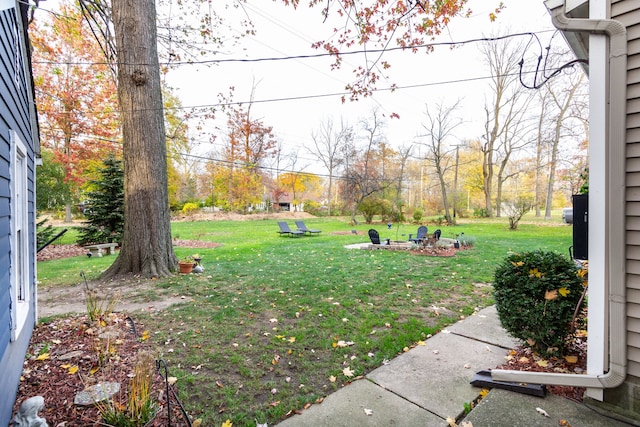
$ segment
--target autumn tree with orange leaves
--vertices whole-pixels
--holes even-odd
[[[71,222],[71,205],[79,201],[83,184],[91,171],[95,171],[107,154],[119,151],[119,128],[115,82],[112,72],[104,62],[104,56],[79,10],[65,1],[61,4],[60,16],[42,16],[30,26],[30,36],[33,47],[33,67],[40,126],[40,136],[44,151],[51,151],[53,156],[46,156],[65,170],[64,183],[58,183],[69,191],[65,198],[65,220]]]
[[[272,127],[266,126],[261,120],[251,118],[251,104],[246,110],[241,106],[228,111],[227,130],[228,134],[224,147],[217,155],[223,161],[213,164],[208,167],[216,197],[216,204],[230,210],[247,211],[250,205],[262,201],[263,191],[263,175],[261,167],[266,159],[274,154],[276,142]]]

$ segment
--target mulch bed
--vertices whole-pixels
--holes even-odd
[[[49,426],[101,426],[101,419],[97,406],[79,406],[74,404],[74,396],[86,387],[101,381],[120,382],[121,391],[114,396],[114,400],[122,404],[126,402],[127,393],[130,377],[134,370],[138,354],[143,351],[151,351],[151,347],[144,338],[143,325],[135,323],[124,314],[114,314],[104,317],[104,323],[110,332],[118,335],[118,340],[97,338],[104,329],[95,322],[90,322],[86,315],[61,319],[37,326],[33,333],[25,362],[14,409],[14,414],[22,402],[30,397],[39,395],[44,397],[45,406],[39,415],[45,418]],[[168,425],[166,385],[162,375],[156,371],[153,380],[153,396],[158,408],[156,418],[147,426],[156,427]],[[188,426],[175,399],[170,396],[171,426]],[[108,362],[100,364],[100,356],[106,354],[95,349],[106,348],[108,340],[113,351],[107,356]],[[89,373],[98,366],[100,367],[94,374]],[[65,355],[74,355],[69,359],[65,359]],[[71,373],[77,367],[77,372]]]
[[[502,369],[537,372],[583,374],[586,372],[587,356],[587,338],[586,331],[580,330],[576,334],[570,341],[565,351],[567,357],[554,357],[546,359],[541,357],[533,352],[529,347],[521,346],[511,350],[506,359],[504,364],[495,369]],[[555,386],[546,386],[547,392],[556,395],[564,397],[578,402],[582,402],[585,388],[577,387]]]

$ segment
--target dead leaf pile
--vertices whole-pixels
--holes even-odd
[[[570,373],[578,375],[586,372],[586,336],[575,338],[568,350],[568,354],[563,357],[545,359],[540,357],[528,347],[519,347],[510,351],[505,358],[505,364],[498,367],[495,369],[502,369],[537,372],[562,373]],[[579,387],[557,386],[547,386],[547,391],[552,394],[564,397],[578,402],[582,402],[585,389]]]

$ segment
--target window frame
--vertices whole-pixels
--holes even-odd
[[[28,189],[28,164],[29,154],[26,146],[15,131],[11,131],[11,150],[10,179],[11,233],[10,238],[11,246],[10,267],[9,271],[11,286],[11,341],[16,341],[25,327],[29,315],[32,292],[32,284],[30,279],[29,258],[29,232],[28,209],[29,204]]]

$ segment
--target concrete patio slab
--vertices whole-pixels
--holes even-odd
[[[464,411],[464,404],[473,401],[478,397],[480,389],[469,384],[475,373],[480,370],[491,369],[503,363],[508,350],[454,334],[441,332],[427,341],[427,345],[417,347],[393,359],[390,363],[371,372],[367,377],[377,384],[443,418],[451,417],[456,418]]]
[[[600,414],[582,404],[558,396],[548,395],[543,398],[530,396],[499,389],[493,389],[471,412],[465,419],[475,427],[556,427],[562,425],[568,425],[578,427],[628,427],[628,424]],[[535,408],[543,409],[549,416],[548,418],[539,412]],[[569,424],[561,424],[563,420]]]
[[[452,333],[508,349],[514,348],[520,344],[519,340],[512,337],[502,328],[495,306],[491,306],[481,310],[475,314],[446,328]]]
[[[429,427],[442,427],[447,424],[440,418],[417,406],[374,384],[366,379],[362,379],[354,382],[327,397],[322,403],[313,405],[299,415],[294,416],[278,424],[279,427],[295,427],[300,426],[323,427],[335,427],[339,426],[350,427],[358,426],[369,427],[387,427],[391,426],[406,427],[424,426]],[[364,410],[371,411],[369,416]]]

